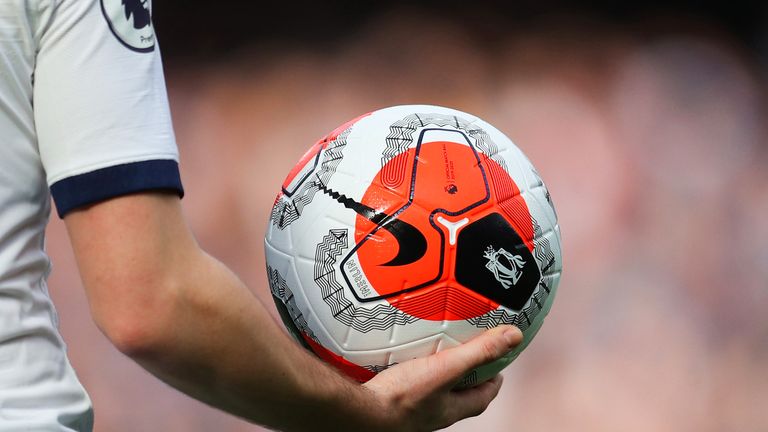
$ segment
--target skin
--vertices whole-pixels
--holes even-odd
[[[287,431],[315,430],[352,431],[427,431],[442,428],[464,418],[481,414],[498,393],[502,380],[500,376],[469,390],[455,391],[451,389],[469,370],[497,359],[521,342],[522,335],[517,328],[501,325],[460,346],[392,367],[363,385],[351,381],[304,350],[285,334],[262,304],[232,272],[198,246],[183,217],[179,199],[173,195],[148,192],[113,199],[67,214],[65,220],[95,322],[107,337],[121,351],[157,377],[194,398],[252,422]]]

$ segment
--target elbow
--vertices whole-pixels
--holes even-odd
[[[109,340],[120,352],[129,357],[135,359],[150,357],[158,354],[159,349],[164,345],[161,341],[163,336],[160,326],[150,321],[136,319],[129,317],[117,319],[113,318],[109,319],[103,324],[99,326],[104,334]]]
[[[117,299],[113,298],[109,302],[93,307],[93,315],[98,326],[111,343],[121,352],[127,356],[136,360],[145,359],[160,356],[169,348],[172,337],[173,317],[176,303],[173,298],[173,289],[163,289],[151,290],[154,294],[147,296],[121,296]],[[115,290],[114,292],[124,292],[127,290]]]

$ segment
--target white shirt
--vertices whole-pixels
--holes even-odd
[[[183,195],[177,167],[178,156],[172,129],[159,51],[149,17],[150,5],[144,0],[0,0],[0,431],[91,431],[93,420],[91,403],[67,359],[65,346],[57,329],[57,318],[45,282],[51,266],[44,249],[44,231],[49,217],[51,194],[61,217],[76,208],[115,196],[148,189],[172,189]]]

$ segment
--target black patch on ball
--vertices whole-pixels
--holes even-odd
[[[464,286],[504,306],[516,311],[521,310],[534,291],[540,280],[541,273],[535,259],[519,235],[499,213],[493,213],[470,224],[461,230],[457,238],[456,280]]]

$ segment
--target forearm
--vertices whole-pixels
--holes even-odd
[[[368,412],[372,417],[380,412],[373,399],[364,395],[365,389],[358,384],[350,382],[306,352],[282,332],[263,306],[228,269],[206,254],[201,253],[190,262],[174,297],[176,302],[168,316],[168,331],[151,345],[128,353],[145,368],[174,387],[202,401],[249,420],[286,430],[338,429],[347,424],[350,430]]]
[[[66,219],[76,257],[96,322],[109,339],[122,351],[169,384],[198,399],[249,420],[286,430],[299,430],[330,424],[333,415],[339,416],[334,426],[356,423],[369,413],[380,413],[373,399],[365,396],[364,387],[348,381],[293,342],[276,324],[263,305],[230,270],[201,250],[184,221],[177,198],[154,194],[118,198],[70,215]]]

